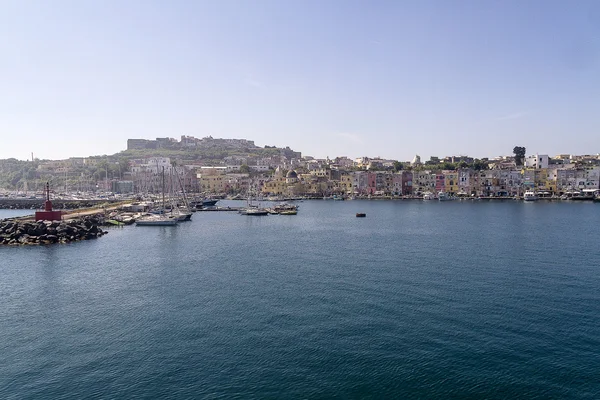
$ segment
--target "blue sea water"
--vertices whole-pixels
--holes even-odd
[[[158,398],[489,398],[600,399],[600,204],[573,203],[370,201],[305,201],[298,215],[257,217],[224,212],[195,213],[191,222],[172,227],[130,227],[111,229],[109,234],[97,240],[45,247],[0,247],[0,399]],[[355,212],[366,212],[367,218],[355,218]]]

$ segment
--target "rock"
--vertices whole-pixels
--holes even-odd
[[[24,244],[28,242],[30,236],[26,234],[22,235],[16,240],[20,243],[23,244]]]
[[[0,245],[31,245],[59,243],[66,243],[81,240],[94,239],[102,236],[108,232],[102,230],[98,225],[103,223],[103,219],[93,216],[65,221],[51,221],[23,222],[11,220],[0,221]]]

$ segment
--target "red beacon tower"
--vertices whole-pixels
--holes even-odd
[[[49,183],[47,181],[45,191],[46,199],[44,203],[44,211],[36,211],[35,216],[36,221],[44,220],[48,220],[52,221],[57,220],[62,220],[62,211],[53,211],[52,207],[52,203],[50,200],[50,194]]]

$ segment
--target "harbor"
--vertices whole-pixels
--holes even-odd
[[[396,390],[382,391],[378,381],[356,375],[357,362],[387,382],[395,379],[435,398],[446,397],[453,387],[456,397],[494,397],[492,392],[465,392],[465,387],[485,388],[495,370],[506,371],[499,388],[509,397],[522,398],[523,387],[512,384],[525,376],[531,379],[528,393],[548,393],[548,381],[555,379],[562,385],[553,387],[549,397],[570,398],[572,387],[596,388],[594,376],[599,359],[595,340],[578,344],[573,338],[600,336],[596,317],[600,311],[596,242],[600,210],[590,202],[559,201],[527,203],[520,201],[301,201],[298,216],[247,217],[234,212],[196,212],[190,221],[172,226],[101,228],[109,233],[99,238],[46,245],[0,246],[4,300],[0,332],[3,338],[1,378],[21,387],[18,398],[51,398],[65,388],[78,399],[95,392],[98,397],[207,397],[236,398],[242,387],[247,397],[270,398],[283,391],[293,397],[330,397],[332,386],[339,387],[343,396],[351,398],[358,383],[389,398],[398,398]],[[553,238],[557,232],[564,232],[559,241],[540,238],[541,223]],[[291,373],[311,367],[315,374],[311,381]],[[246,201],[220,200],[216,205],[245,207]],[[114,376],[107,387],[97,376]],[[0,210],[0,217],[16,214],[16,210]],[[235,380],[236,385],[223,385],[223,377]],[[546,353],[552,345],[565,351]],[[449,373],[458,386],[443,379]],[[49,364],[50,355],[61,358]],[[30,379],[33,367],[38,378]],[[563,386],[565,376],[572,378]]]

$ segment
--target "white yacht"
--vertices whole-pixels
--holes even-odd
[[[177,218],[172,217],[168,216],[152,215],[147,215],[136,220],[135,224],[138,226],[172,226],[176,225],[178,221]]]
[[[423,195],[423,200],[433,200],[435,198],[433,194],[430,192],[425,192]]]
[[[526,191],[524,194],[524,201],[537,201],[539,197],[537,195],[534,191]]]

